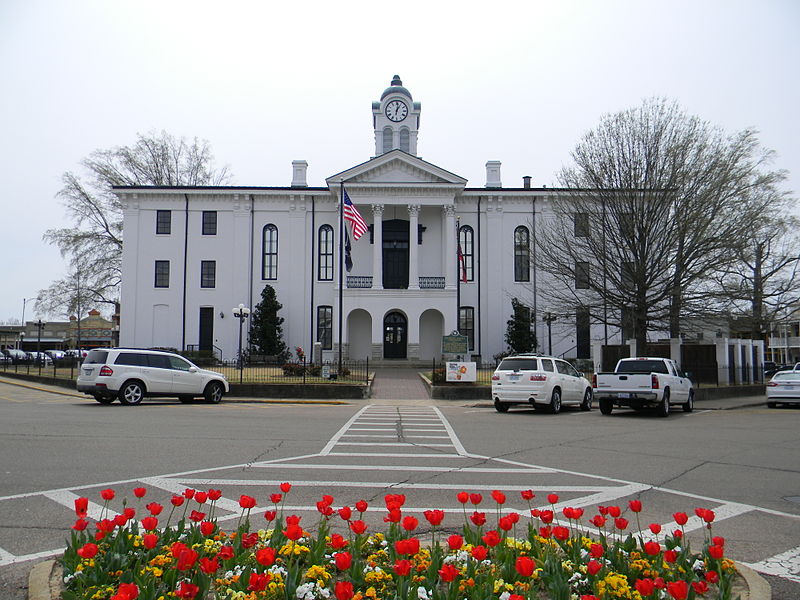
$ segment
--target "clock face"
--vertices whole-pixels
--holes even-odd
[[[385,108],[385,114],[392,122],[399,122],[405,119],[408,114],[408,108],[406,104],[400,100],[393,100],[387,104]]]

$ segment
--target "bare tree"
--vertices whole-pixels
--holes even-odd
[[[681,320],[702,302],[702,284],[713,271],[735,261],[735,243],[748,229],[750,222],[765,206],[764,197],[751,191],[776,183],[783,174],[763,170],[771,154],[759,147],[755,132],[748,130],[730,136],[698,118],[687,115],[676,103],[657,99],[645,101],[640,107],[605,116],[598,127],[584,135],[571,154],[575,165],[563,169],[559,179],[564,188],[553,202],[553,218],[543,226],[537,241],[537,266],[554,277],[556,284],[546,289],[552,303],[578,304],[588,309],[594,320],[629,330],[641,348],[646,344],[648,331],[668,327],[672,337],[680,335]],[[591,225],[582,232],[577,225],[587,219]]]
[[[159,133],[138,134],[135,145],[95,151],[81,163],[86,171],[85,179],[69,171],[63,175],[64,186],[57,195],[64,201],[68,217],[74,223],[73,227],[48,230],[44,235],[44,240],[59,247],[62,256],[68,257],[72,274],[40,291],[36,309],[44,313],[57,314],[69,309],[70,301],[64,291],[74,288],[75,273],[80,273],[80,283],[85,288],[87,301],[96,304],[112,304],[118,300],[121,273],[122,237],[122,208],[117,197],[111,190],[112,186],[187,186],[218,185],[227,183],[230,178],[227,167],[215,168],[209,142],[195,138],[190,142],[163,132]]]

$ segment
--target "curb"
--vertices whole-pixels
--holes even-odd
[[[51,559],[36,564],[31,570],[29,577],[28,600],[58,600],[63,589],[60,568],[57,562]],[[736,562],[736,568],[741,577],[738,583],[734,583],[734,593],[740,594],[740,600],[772,600],[772,593],[768,582],[754,570]]]

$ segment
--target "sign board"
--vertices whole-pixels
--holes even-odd
[[[477,373],[476,370],[476,362],[446,362],[446,382],[475,382]]]
[[[326,364],[322,366],[322,369],[321,374],[324,379],[329,379],[330,377],[330,366]]]
[[[466,355],[468,352],[468,337],[460,335],[445,335],[442,339],[442,354],[453,354]]]

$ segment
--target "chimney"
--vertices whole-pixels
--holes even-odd
[[[501,165],[501,161],[488,161],[486,164],[486,188],[500,188],[502,187],[500,171]]]
[[[292,163],[293,174],[292,178],[291,187],[308,187],[307,180],[307,173],[308,163],[304,160],[294,160]]]
[[[523,176],[523,188],[526,189],[530,189],[531,185],[531,176]]]

